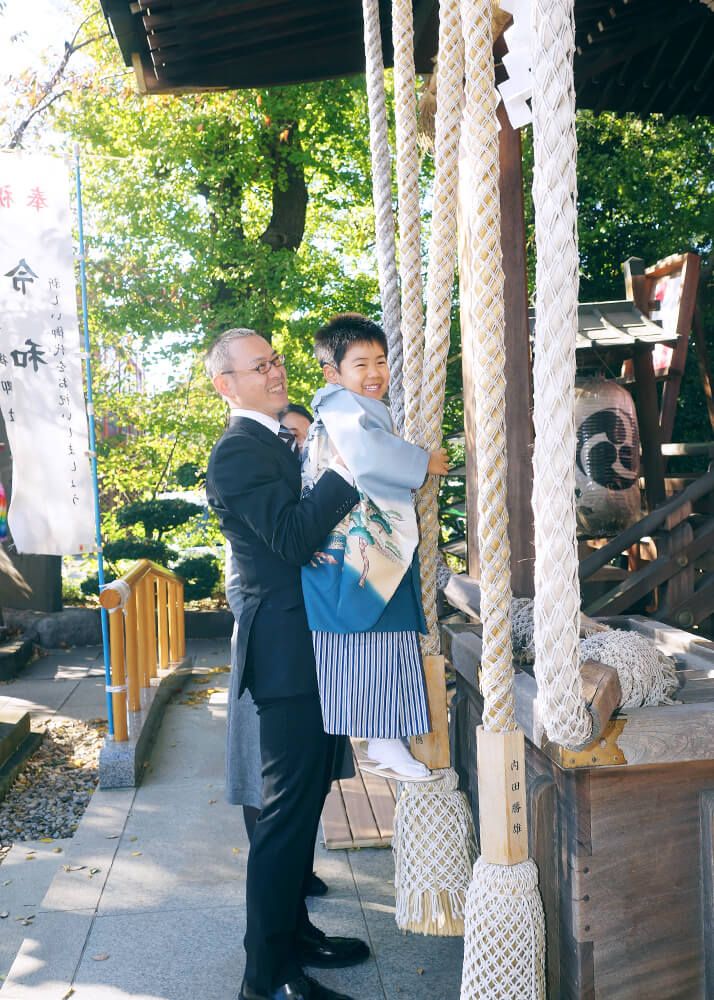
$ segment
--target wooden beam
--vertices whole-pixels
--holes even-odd
[[[679,572],[686,564],[685,560],[695,560],[699,554],[710,551],[714,543],[714,520],[710,520],[696,531],[690,541],[685,541],[676,556],[663,555],[648,563],[641,569],[631,574],[614,588],[592,602],[584,609],[589,616],[622,614],[637,601]],[[679,607],[674,607],[666,614],[670,618],[674,616]],[[689,598],[686,603],[691,603]]]
[[[714,471],[709,471],[689,485],[684,491],[644,517],[640,521],[626,529],[605,545],[596,550],[580,563],[579,574],[581,580],[587,580],[597,570],[644,536],[650,536],[667,518],[684,504],[693,503],[714,490]]]
[[[700,377],[704,394],[711,427],[714,433],[714,386],[705,335],[699,306],[697,305],[694,312],[693,323],[694,338]]]
[[[605,76],[626,59],[643,52],[660,43],[663,39],[672,35],[676,29],[698,20],[698,10],[692,5],[687,5],[663,18],[650,17],[636,19],[637,31],[623,29],[616,39],[615,33],[610,33],[607,40],[603,39],[601,44],[593,47],[594,51],[590,52],[584,51],[577,61],[577,74],[580,82]]]
[[[224,31],[211,32],[189,42],[177,42],[152,47],[151,56],[155,64],[166,68],[169,73],[181,70],[185,64],[195,64],[205,61],[214,64],[241,58],[247,54],[254,56],[261,52],[269,52],[311,44],[324,44],[324,29],[309,18],[303,22],[289,24],[278,30],[267,28],[248,35],[235,25],[227,24]],[[331,38],[356,37],[361,29],[361,23],[353,19],[341,19],[336,17]]]
[[[661,442],[669,442],[672,437],[676,412],[676,408],[685,367],[697,296],[700,268],[700,257],[694,253],[681,254],[681,278],[680,299],[676,327],[678,339],[671,358],[668,377],[663,387],[660,415]],[[656,264],[654,269],[647,269],[646,274],[650,278],[656,270]]]
[[[664,474],[664,462],[661,450],[661,438],[657,389],[652,360],[652,345],[638,343],[635,348],[633,360],[636,394],[635,402],[639,426],[646,497],[651,511],[665,499]]]
[[[247,17],[241,16],[239,11],[221,11],[220,17],[204,17],[199,10],[181,18],[168,15],[160,15],[144,18],[149,48],[154,49],[167,45],[185,45],[197,56],[197,43],[212,39],[237,37],[247,44],[268,37],[281,37],[292,32],[298,33],[304,27],[325,37],[326,29],[323,21],[317,16],[325,5],[319,2],[299,8],[288,8],[279,18],[273,12]],[[347,20],[361,28],[361,15],[359,10],[336,11],[331,19],[330,38],[337,22]]]

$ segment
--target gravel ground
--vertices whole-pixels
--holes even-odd
[[[29,760],[0,804],[0,864],[14,842],[41,839],[55,840],[72,836],[98,782],[98,759],[107,726],[105,720],[95,719],[86,721],[49,720],[43,743]]]

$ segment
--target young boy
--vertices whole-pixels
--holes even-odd
[[[418,634],[425,631],[417,555],[418,533],[412,492],[422,485],[427,474],[444,475],[449,471],[444,448],[430,454],[395,435],[387,406],[381,401],[389,386],[386,336],[379,326],[358,314],[343,314],[332,319],[315,337],[315,352],[328,385],[317,393],[312,404],[315,419],[303,455],[303,490],[308,493],[324,470],[339,457],[353,475],[362,500],[331,533],[302,574],[304,598],[313,638],[325,731],[368,739],[366,769],[400,780],[430,780],[431,772],[411,755],[402,739],[429,731],[428,707]]]

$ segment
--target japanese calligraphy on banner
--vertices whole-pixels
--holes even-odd
[[[55,157],[15,154],[0,154],[0,403],[13,460],[12,496],[7,518],[17,552],[56,555],[95,551],[92,483],[88,454],[88,430],[83,385],[72,245],[68,171],[63,161]]]

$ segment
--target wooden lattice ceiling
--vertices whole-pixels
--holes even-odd
[[[363,71],[361,0],[109,0],[101,0],[127,65],[133,65],[141,89],[151,93],[177,93],[216,89],[269,86],[355,74]],[[575,75],[579,107],[622,112],[709,115],[714,112],[714,11],[701,0],[576,0],[576,42]],[[437,3],[433,0],[414,0],[417,71],[429,73],[436,49]],[[386,64],[391,65],[390,0],[380,0]]]

